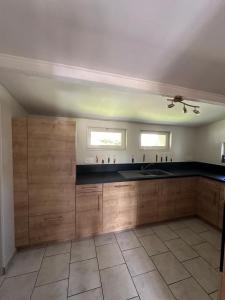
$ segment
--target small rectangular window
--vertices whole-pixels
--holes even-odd
[[[100,128],[89,128],[88,131],[88,148],[97,149],[112,149],[121,150],[126,148],[126,130],[124,129],[120,129]]]
[[[169,149],[170,141],[170,134],[169,132],[153,131],[141,131],[140,136],[140,148],[143,149],[166,149],[164,150]]]

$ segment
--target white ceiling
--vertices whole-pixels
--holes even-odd
[[[186,114],[183,113],[183,107],[178,104],[172,109],[167,109],[167,98],[157,95],[150,95],[146,93],[115,88],[91,84],[77,83],[68,80],[43,78],[34,76],[30,76],[7,71],[0,74],[0,80],[3,84],[11,93],[23,106],[27,111],[33,114],[43,114],[101,119],[120,120],[149,123],[169,124],[191,126],[198,126],[213,122],[213,121],[220,120],[225,118],[225,106],[219,106],[214,104],[202,103],[192,101],[188,101],[189,104],[200,105],[201,115],[196,115],[191,110]]]
[[[118,74],[144,80],[141,84],[146,85],[151,81],[168,84],[211,93],[211,98],[217,94],[225,95],[225,0],[200,0],[196,1],[184,0],[119,0],[115,1],[97,0],[0,0],[0,53],[50,62],[96,70],[103,72]],[[66,76],[44,76],[34,71],[24,72],[17,69],[2,67],[0,63],[0,81],[19,102],[31,113],[54,114],[61,115],[136,121],[152,123],[177,124],[181,125],[196,126],[208,123],[225,118],[225,106],[216,106],[211,104],[201,103],[201,115],[197,116],[191,113],[183,115],[181,106],[169,111],[162,96],[156,96],[135,90],[116,89],[112,87],[74,80],[66,80]],[[48,71],[61,68],[48,64]],[[160,91],[156,94],[169,94],[174,97],[175,93],[161,93]],[[117,76],[117,83],[125,78]],[[31,68],[35,63],[26,62]],[[189,98],[204,100],[198,96]],[[101,75],[95,74],[96,79]],[[20,66],[24,64],[20,60]],[[68,69],[68,73],[73,72]]]
[[[199,0],[195,1],[185,0],[120,0],[114,1],[98,0],[0,0],[0,52],[14,55],[40,59],[115,73],[156,81],[169,83],[216,93],[225,94],[225,4],[224,0]]]

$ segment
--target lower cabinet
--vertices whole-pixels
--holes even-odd
[[[138,182],[119,182],[115,183],[109,183],[103,185],[103,232],[108,232],[120,230],[134,227],[137,223],[138,215]]]
[[[160,194],[160,181],[156,180],[152,180],[150,181],[142,181],[138,182],[138,191],[139,193],[138,204],[137,225],[145,224],[150,223],[156,222],[158,219],[158,209]]]
[[[204,178],[200,178],[199,180],[198,187],[198,191],[197,204],[198,202],[197,214],[203,219],[215,226],[219,226],[219,212],[221,192],[222,185],[212,180],[209,180]]]
[[[172,219],[176,217],[175,208],[176,202],[179,198],[180,194],[180,188],[178,182],[177,184],[177,179],[164,179],[166,180],[161,180],[160,189],[161,191],[160,196],[158,202],[158,221],[162,221]]]
[[[175,217],[183,217],[192,216],[196,214],[196,199],[197,185],[198,179],[194,177],[190,178],[181,178],[176,180],[177,182],[177,186],[179,189],[179,193],[176,198],[175,201]]]
[[[90,185],[78,186],[76,188],[76,237],[83,237],[103,232],[102,231],[102,184],[98,184],[94,185]]]
[[[29,218],[29,232],[30,244],[38,244],[47,242],[52,241],[58,241],[74,239],[75,235],[75,213],[73,210],[72,212],[61,214],[53,214],[38,216],[34,216]]]

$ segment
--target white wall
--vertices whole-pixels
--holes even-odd
[[[150,125],[135,123],[122,122],[93,120],[87,119],[77,119],[77,164],[83,164],[87,163],[87,159],[95,163],[95,157],[98,156],[100,163],[102,158],[106,161],[108,156],[110,156],[112,162],[113,157],[115,157],[117,163],[130,163],[133,154],[136,162],[142,162],[143,154],[146,153],[146,162],[154,162],[156,153],[163,156],[167,155],[173,158],[173,161],[186,161],[194,159],[195,133],[195,129],[186,127],[154,125]],[[91,150],[87,148],[87,131],[88,127],[122,128],[127,129],[127,149],[123,151],[110,151],[106,150],[102,151]],[[139,136],[140,130],[155,130],[170,131],[172,134],[172,146],[170,151],[166,152],[143,150],[139,150]]]
[[[206,126],[203,126],[196,129],[196,137],[197,141],[195,149],[195,160],[203,162],[205,162],[217,164],[222,164],[221,161],[221,147],[223,142],[225,142],[225,120],[215,122]]]
[[[12,152],[12,131],[11,122],[12,118],[16,116],[20,116],[25,114],[25,112],[21,106],[11,97],[4,87],[0,86],[0,200],[0,204],[1,222],[0,226],[1,232],[2,260],[3,268],[7,265],[13,254],[15,250],[14,227],[14,216],[13,193],[13,175]]]

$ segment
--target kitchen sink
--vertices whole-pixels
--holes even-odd
[[[158,169],[152,169],[150,170],[137,170],[123,171],[119,171],[119,174],[123,176],[124,178],[129,179],[148,178],[164,176],[173,175],[173,173]]]

